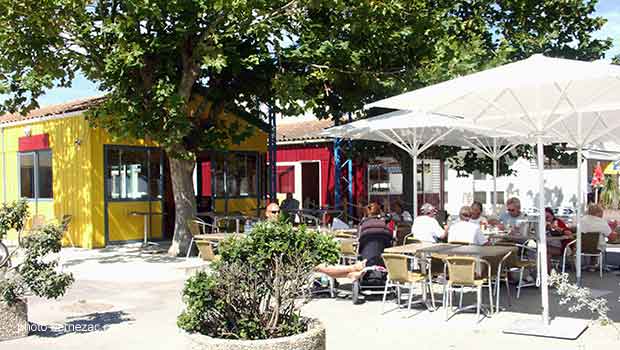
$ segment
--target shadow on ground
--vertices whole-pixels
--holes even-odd
[[[80,334],[106,331],[109,326],[133,321],[135,319],[128,317],[127,313],[123,311],[113,311],[111,312],[93,313],[69,318],[64,324],[54,324],[44,325],[31,323],[31,335],[47,338],[55,338],[70,334]]]

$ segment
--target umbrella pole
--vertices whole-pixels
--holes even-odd
[[[412,191],[413,195],[412,206],[412,217],[415,219],[417,216],[418,211],[417,194],[417,151],[412,154],[413,165],[412,163],[413,173],[413,187]]]
[[[493,215],[496,215],[497,211],[496,209],[497,205],[497,159],[494,155],[493,162],[493,193],[492,197],[493,203]]]
[[[576,281],[579,286],[581,283],[581,258],[582,244],[581,237],[582,239],[581,228],[581,212],[583,204],[582,195],[582,183],[581,185],[582,178],[582,146],[580,143],[577,150],[578,174],[577,184],[578,190],[577,194],[578,200],[576,215],[576,221],[577,227],[576,238],[577,240],[576,245],[577,249],[576,256]]]
[[[544,202],[544,158],[542,134],[538,134],[537,137],[537,154],[539,182],[539,201],[538,205],[539,213],[539,225],[538,229],[539,237],[538,250],[540,270],[542,313],[542,318],[544,326],[549,325],[549,312],[548,267],[547,253],[546,232]]]

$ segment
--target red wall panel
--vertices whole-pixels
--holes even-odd
[[[18,148],[20,152],[25,152],[29,151],[42,150],[49,149],[49,134],[39,134],[37,135],[19,137],[18,142]]]

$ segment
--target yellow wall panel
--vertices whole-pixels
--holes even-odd
[[[149,212],[149,204],[147,200],[144,202],[108,202],[108,219],[109,241],[143,240],[144,235],[144,216],[133,216],[129,214],[133,211],[144,212]],[[152,216],[150,223],[150,232],[149,237],[152,239],[161,239],[163,223],[162,215]],[[158,202],[151,202],[151,212],[161,212],[161,204]]]

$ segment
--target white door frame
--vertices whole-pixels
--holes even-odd
[[[322,165],[320,160],[302,160],[304,161],[286,162],[277,162],[276,166],[293,166],[295,170],[295,192],[292,196],[299,201],[303,208],[302,187],[302,163],[318,163],[319,187],[319,201],[318,205],[322,207],[323,200],[322,187]]]

